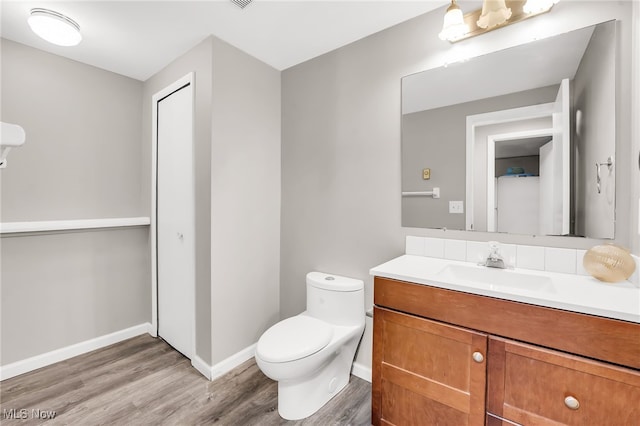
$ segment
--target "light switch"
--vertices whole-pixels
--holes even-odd
[[[463,201],[450,201],[449,204],[449,213],[456,214],[461,214],[464,212],[463,205]]]
[[[427,168],[423,169],[423,180],[427,180],[430,179],[430,168]]]

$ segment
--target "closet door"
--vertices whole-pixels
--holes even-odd
[[[189,83],[174,91],[157,101],[157,283],[158,306],[158,334],[172,346],[190,359],[193,351],[195,273],[195,231],[193,156],[193,86]]]

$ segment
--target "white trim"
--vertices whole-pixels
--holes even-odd
[[[498,111],[467,116],[466,119],[466,220],[465,230],[475,230],[473,222],[474,213],[473,192],[473,186],[474,178],[473,174],[474,168],[475,127],[503,123],[525,119],[541,118],[552,115],[555,103],[541,104]]]
[[[194,355],[191,360],[191,363],[193,367],[197,370],[209,380],[211,380],[212,367],[199,357],[198,355],[194,354]]]
[[[352,369],[352,373],[353,375],[362,379],[370,383],[372,382],[372,371],[371,367],[368,367],[360,363],[354,361]]]
[[[129,217],[127,218],[84,219],[74,220],[31,221],[21,222],[6,222],[0,223],[0,234],[24,233],[62,231],[111,228],[141,226],[149,225],[151,222],[149,217]]]
[[[5,380],[58,362],[102,348],[128,339],[134,337],[148,333],[150,329],[150,323],[145,323],[139,325],[68,346],[22,360],[11,363],[0,367],[0,380]]]
[[[225,374],[241,364],[249,360],[255,356],[256,343],[231,356],[216,364],[211,367],[210,380],[214,380],[219,377]]]
[[[192,366],[207,378],[212,381],[224,375],[255,356],[256,344],[253,344],[242,350],[214,365],[210,366],[203,360],[199,356],[195,355],[192,360]],[[364,380],[371,383],[372,379],[372,368],[357,362],[353,362],[351,374]]]
[[[212,381],[224,375],[248,360],[254,358],[256,345],[257,344],[253,344],[248,347],[232,355],[218,363],[212,366],[208,365],[203,359],[196,355],[192,359],[192,366],[207,378]]]
[[[496,220],[496,198],[495,194],[496,190],[495,167],[495,144],[496,140],[492,134],[487,137],[487,152],[486,165],[487,169],[486,178],[486,213],[487,217],[486,222],[486,228],[487,232],[495,232],[497,227]],[[471,205],[467,204],[467,209]]]
[[[156,224],[157,220],[157,127],[157,94],[152,97],[152,118],[151,122],[152,126],[151,167],[151,187],[150,224],[151,278],[151,308],[152,314],[151,318],[152,330],[151,336],[157,337],[157,327],[158,329],[157,317],[157,228]]]
[[[151,255],[151,284],[152,290],[151,294],[152,326],[152,336],[156,337],[158,328],[157,295],[157,183],[157,102],[184,86],[189,84],[192,91],[192,100],[193,116],[195,119],[195,88],[194,90],[195,80],[194,73],[190,72],[184,76],[152,96],[152,121],[151,174],[151,226],[150,233]],[[192,290],[193,309],[191,337],[192,345],[190,358],[195,358],[196,354],[195,346],[196,342],[195,326],[196,322],[195,301],[195,282]],[[192,144],[195,139],[195,132],[193,132],[193,137]],[[191,191],[195,191],[195,186]]]

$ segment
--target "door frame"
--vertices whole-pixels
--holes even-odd
[[[157,176],[158,166],[157,162],[158,142],[158,122],[157,105],[159,101],[185,86],[189,87],[191,92],[192,126],[195,120],[195,91],[194,86],[195,82],[194,73],[190,72],[158,92],[152,96],[152,123],[151,172],[151,222],[150,226],[151,262],[151,306],[152,316],[151,323],[152,325],[150,334],[154,337],[158,337],[158,287],[157,264]],[[195,326],[196,322],[195,303],[195,279],[189,289],[191,305],[191,343],[190,354],[185,354],[193,361],[196,355]],[[195,138],[195,127],[192,132],[192,138],[191,142],[193,147]],[[194,187],[190,189],[193,191],[195,201],[195,176],[193,177]],[[193,222],[195,228],[195,215],[194,213]],[[194,260],[194,269],[195,267],[195,257]]]
[[[517,139],[523,139],[532,137],[547,136],[551,137],[554,133],[552,128],[537,129],[513,132],[492,135],[488,135],[487,140],[487,156],[486,160],[487,176],[487,197],[486,195],[487,232],[497,232],[496,210],[497,206],[496,199],[495,155],[495,143],[499,142]]]
[[[491,125],[536,118],[549,117],[552,115],[554,102],[490,112],[466,116],[466,185],[465,230],[477,230],[474,226],[474,211],[479,209],[474,204],[474,191],[473,187],[474,177],[475,145],[476,145],[475,131],[477,127]]]

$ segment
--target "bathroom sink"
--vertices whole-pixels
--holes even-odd
[[[459,284],[492,290],[503,291],[507,292],[515,291],[554,292],[552,280],[548,277],[541,275],[537,275],[514,271],[507,269],[501,269],[477,266],[448,265],[436,275],[438,279],[453,284]]]

